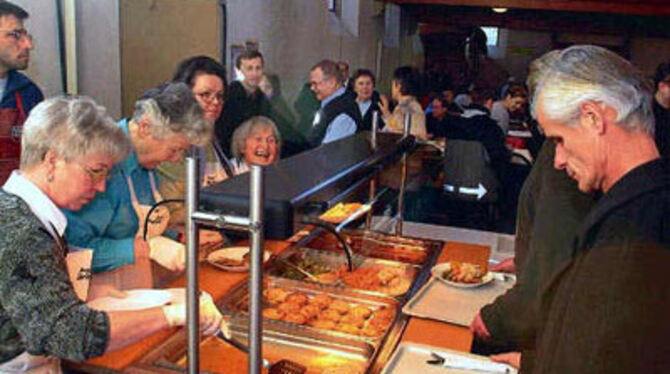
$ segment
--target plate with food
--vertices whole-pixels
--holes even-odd
[[[484,273],[481,266],[469,263],[456,261],[451,261],[439,264],[433,267],[431,272],[434,277],[450,286],[461,288],[472,288],[479,287],[492,282],[494,278],[491,272]]]
[[[242,246],[240,247],[230,247],[217,250],[212,252],[207,256],[206,260],[212,265],[223,270],[235,272],[243,272],[248,270],[249,266],[249,247]],[[266,262],[270,258],[270,254],[268,251],[264,251],[264,255],[263,262]]]
[[[318,218],[321,220],[330,223],[335,223],[333,224],[341,223],[346,220],[350,216],[359,210],[364,205],[360,203],[338,203],[323,214]]]

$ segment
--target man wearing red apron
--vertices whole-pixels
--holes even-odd
[[[16,70],[25,70],[28,65],[31,51],[34,47],[31,36],[23,26],[23,20],[28,18],[28,13],[21,8],[11,3],[4,1],[0,3],[0,185],[6,181],[12,170],[19,168],[20,142],[23,124],[30,110],[38,103],[43,100],[43,95],[40,89],[28,78]]]

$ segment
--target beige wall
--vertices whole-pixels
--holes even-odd
[[[218,2],[213,0],[120,0],[120,24],[121,92],[123,115],[131,115],[135,100],[145,90],[170,79],[178,62],[185,58],[195,55],[204,54],[218,59],[220,55],[219,32],[221,26],[219,12]]]

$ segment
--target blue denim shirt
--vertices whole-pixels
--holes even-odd
[[[65,210],[68,223],[66,234],[66,238],[69,244],[79,247],[94,249],[92,265],[93,272],[102,272],[112,270],[127,264],[134,264],[134,239],[139,227],[138,218],[132,205],[129,187],[125,178],[129,175],[133,183],[136,195],[140,204],[149,205],[156,203],[152,193],[149,176],[150,172],[139,164],[134,150],[125,160],[115,166],[110,172],[110,177],[106,184],[105,192],[97,194],[95,198],[77,212]],[[128,124],[126,119],[119,121],[119,126],[128,134]],[[176,233],[166,233],[165,236],[176,237]],[[158,184],[158,177],[154,178]]]

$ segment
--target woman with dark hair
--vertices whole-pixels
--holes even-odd
[[[216,122],[222,114],[225,96],[226,78],[225,68],[217,61],[207,56],[195,56],[180,62],[173,77],[173,81],[187,84],[204,113],[203,118],[212,122]],[[204,146],[199,148],[202,183],[206,185],[222,181],[233,176],[233,166],[212,135],[212,140]],[[157,168],[160,179],[160,190],[165,198],[184,198],[185,190],[185,172],[184,159],[176,162],[164,162]],[[174,204],[170,208],[171,224],[184,223],[183,204]],[[223,240],[218,232],[202,230],[200,243]]]
[[[524,85],[518,84],[511,84],[507,90],[503,99],[495,102],[491,110],[491,116],[497,123],[506,135],[509,129],[510,113],[516,112],[522,109],[528,100],[528,92]]]
[[[403,133],[404,127],[404,117],[407,112],[411,115],[411,124],[410,133],[420,139],[427,139],[425,112],[417,100],[417,96],[419,92],[419,74],[415,68],[408,66],[403,66],[398,68],[394,71],[392,83],[392,98],[397,104],[392,113],[391,113],[388,101],[383,98],[380,101],[380,108],[382,112],[382,118],[386,124],[385,131],[399,133]]]
[[[360,110],[362,118],[363,118],[360,130],[367,131],[372,130],[372,122],[373,112],[376,111],[380,112],[380,100],[381,95],[375,90],[375,78],[372,72],[366,69],[358,69],[355,73],[352,79],[353,81],[353,89],[356,95],[356,101]],[[382,122],[379,128],[384,126]],[[382,98],[387,101],[386,97]]]

